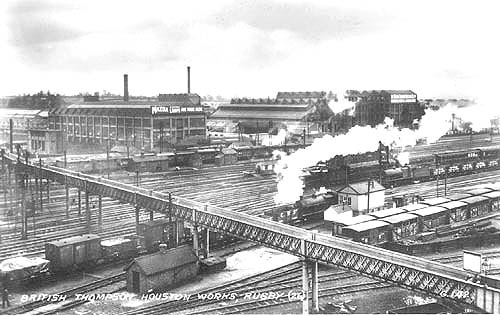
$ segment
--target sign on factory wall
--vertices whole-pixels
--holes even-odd
[[[204,108],[200,107],[193,107],[177,106],[159,105],[157,106],[152,106],[151,109],[151,114],[153,115],[166,114],[176,114],[187,113],[202,112]]]

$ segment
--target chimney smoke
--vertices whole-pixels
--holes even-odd
[[[127,102],[129,101],[129,97],[128,84],[128,74],[124,74],[124,101]]]
[[[186,93],[190,94],[190,66],[187,66],[187,75],[188,83],[187,81],[188,85],[188,92]]]

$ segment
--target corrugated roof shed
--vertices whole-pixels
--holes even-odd
[[[144,274],[148,276],[163,272],[188,264],[193,263],[198,261],[198,258],[193,251],[190,245],[186,245],[171,249],[164,252],[160,252],[134,259],[129,265],[124,268],[128,270],[132,265],[137,264]]]

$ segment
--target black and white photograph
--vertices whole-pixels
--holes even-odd
[[[0,2],[0,289],[3,315],[177,315],[262,314],[266,315],[337,314],[500,314],[500,107],[499,103],[500,7],[496,1],[406,0],[142,0],[6,0]]]

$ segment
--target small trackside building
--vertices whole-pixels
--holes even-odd
[[[348,205],[352,210],[354,215],[370,213],[371,212],[380,210],[384,207],[385,197],[385,188],[376,181],[369,181],[363,182],[349,184],[337,191],[338,194],[339,204]]]
[[[184,281],[194,278],[198,274],[199,268],[199,263],[198,258],[189,244],[175,248],[166,250],[164,248],[157,253],[137,258],[132,261],[129,265],[124,268],[127,274],[127,291],[140,294],[145,294],[151,291],[160,290],[172,287],[179,284]]]

